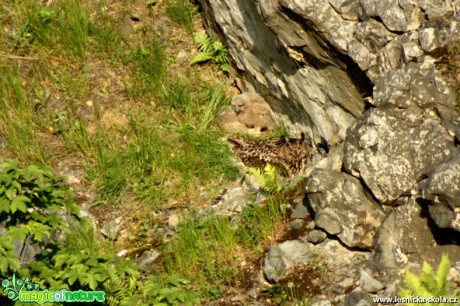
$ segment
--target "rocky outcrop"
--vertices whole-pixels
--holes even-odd
[[[243,78],[238,83],[241,88],[260,92],[275,112],[295,134],[299,130],[307,133],[319,147],[317,151],[329,156],[314,157],[305,175],[309,175],[306,190],[314,230],[306,234],[306,242],[319,248],[332,239],[338,239],[345,247],[365,249],[373,252],[366,271],[360,271],[359,287],[345,298],[346,304],[369,300],[369,295],[384,290],[387,297],[397,293],[397,279],[405,267],[419,267],[424,260],[436,265],[442,253],[447,252],[452,261],[460,261],[460,150],[460,99],[452,88],[452,82],[445,68],[453,61],[458,65],[460,58],[449,53],[454,45],[460,46],[460,1],[334,0],[325,1],[271,0],[267,1],[237,0],[201,0],[206,27],[211,34],[220,39],[228,46],[236,68]],[[460,76],[457,69],[456,81],[460,84]],[[380,279],[373,279],[372,273],[378,274]]]
[[[385,216],[382,209],[374,202],[367,197],[358,179],[344,173],[335,172],[330,170],[318,169],[313,172],[307,181],[306,190],[308,194],[308,200],[315,214],[315,222],[317,227],[321,228],[331,235],[336,235],[346,246],[351,247],[369,249],[372,247],[374,236]]]
[[[460,255],[460,235],[449,229],[437,229],[428,215],[426,207],[421,207],[414,198],[402,198],[400,201],[400,206],[392,210],[387,216],[378,231],[374,246],[374,251],[371,264],[375,266],[377,270],[389,275],[401,272],[408,264],[412,263],[420,266],[420,263],[425,260],[437,266],[443,252],[449,254],[450,258],[456,260]]]
[[[457,1],[439,1],[434,4],[428,1],[416,2],[381,1],[373,0],[352,1],[332,0],[327,3],[320,1],[273,0],[267,1],[230,0],[201,0],[205,24],[211,34],[220,38],[229,47],[235,66],[242,75],[244,83],[241,87],[255,89],[267,97],[272,107],[296,133],[300,130],[312,133],[316,142],[321,138],[333,143],[345,138],[346,130],[366,108],[362,97],[370,94],[371,87],[382,74],[400,68],[413,61],[421,61],[428,65],[433,62],[432,52],[448,44],[456,37],[460,37],[460,27]]]
[[[404,109],[393,107],[391,108],[375,108],[366,112],[350,130],[345,145],[344,165],[347,172],[362,178],[377,199],[385,205],[393,202],[403,195],[409,194],[421,177],[428,174],[434,166],[440,163],[455,150],[453,138],[440,123],[420,109],[415,107]]]
[[[348,74],[347,69],[359,71],[352,61],[340,57],[332,46],[315,32],[307,29],[301,17],[290,11],[288,1],[261,1],[233,0],[211,1],[203,0],[202,4],[205,23],[209,32],[219,35],[228,47],[233,58],[235,66],[242,74],[245,80],[242,88],[254,89],[265,96],[270,97],[267,101],[290,128],[296,133],[304,131],[318,141],[323,138],[334,143],[344,138],[346,130],[365,109],[361,91],[355,85],[355,80]],[[336,29],[341,33],[346,33],[347,29],[338,23]],[[346,40],[338,40],[337,46],[346,46]],[[318,14],[317,7],[311,7],[311,14]],[[285,11],[279,9],[280,4]],[[333,12],[332,6],[328,10]]]
[[[427,179],[421,182],[420,184],[422,196],[430,201],[429,211],[431,216],[438,227],[443,228],[451,228],[460,232],[460,184],[457,183],[460,182],[460,151],[458,148],[452,155],[451,157],[434,169]]]

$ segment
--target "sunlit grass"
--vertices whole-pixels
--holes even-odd
[[[214,294],[219,295],[223,285],[235,286],[238,282],[242,259],[254,253],[262,253],[266,246],[273,242],[269,237],[276,237],[275,229],[286,217],[285,212],[278,201],[271,201],[264,206],[251,204],[242,213],[240,221],[236,226],[230,219],[211,215],[203,219],[196,220],[191,219],[179,225],[178,234],[171,243],[167,245],[163,251],[165,255],[164,260],[165,272],[180,275],[200,284],[201,289],[209,296]]]
[[[189,32],[193,32],[194,26],[194,21],[197,15],[197,8],[195,4],[190,0],[167,0],[167,12],[169,16],[173,21],[182,26],[186,28]]]
[[[191,211],[198,210],[205,200],[207,204],[224,186],[241,176],[232,161],[225,135],[215,123],[215,118],[221,107],[230,103],[224,84],[203,80],[197,67],[178,67],[169,56],[165,47],[157,42],[157,33],[149,27],[131,37],[124,36],[117,31],[119,20],[106,12],[107,7],[93,1],[58,0],[48,7],[37,1],[11,1],[0,5],[0,27],[5,30],[0,35],[0,152],[29,163],[40,162],[52,165],[56,171],[63,171],[63,164],[78,165],[85,173],[89,191],[95,191],[97,203],[103,206],[123,208],[131,216],[143,221],[145,211],[154,212],[166,208],[172,203],[177,203]],[[246,254],[260,250],[271,227],[282,219],[282,212],[274,206],[263,208],[249,207],[237,229],[229,220],[211,216],[202,220],[188,219],[179,227],[179,233],[172,243],[164,245],[161,272],[187,277],[194,281],[193,285],[210,300],[222,294],[221,280],[233,285],[238,282],[239,259]],[[191,35],[197,13],[195,3],[184,0],[167,0],[167,13],[172,20],[181,26],[182,35]],[[69,237],[77,248],[94,247],[99,242],[91,240],[89,247],[79,240],[84,233]],[[102,81],[106,70],[114,75]],[[104,117],[109,111],[114,117]],[[120,123],[110,121],[121,118]]]

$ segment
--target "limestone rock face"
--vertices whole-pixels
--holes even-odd
[[[449,50],[460,47],[460,0],[328,0],[200,0],[206,27],[211,36],[222,41],[229,49],[235,68],[241,73],[240,88],[260,92],[277,116],[282,119],[293,135],[304,132],[312,139],[318,153],[312,157],[307,174],[306,194],[314,225],[322,231],[306,233],[305,243],[312,243],[307,247],[321,249],[335,238],[348,248],[371,250],[373,259],[367,263],[380,278],[373,282],[367,277],[362,278],[361,288],[368,292],[364,296],[360,293],[350,294],[345,304],[366,300],[366,295],[385,289],[388,297],[394,295],[404,267],[419,268],[425,259],[436,267],[442,253],[447,253],[452,262],[460,260],[460,150],[460,102],[451,86],[454,79],[459,82],[460,76],[450,77],[446,66],[460,63],[460,56],[450,54]],[[290,256],[272,249],[269,258],[275,268],[272,280],[280,279],[288,265],[277,259]],[[358,280],[355,275],[342,281]]]
[[[306,1],[278,1],[224,0],[214,1],[202,0],[202,4],[205,23],[208,30],[224,42],[228,47],[235,65],[242,73],[249,88],[254,88],[264,96],[285,123],[294,133],[305,132],[318,141],[322,138],[332,142],[344,139],[346,130],[364,110],[364,102],[361,95],[347,69],[352,69],[359,74],[359,69],[351,60],[339,57],[333,47],[345,51],[352,36],[354,22],[344,21],[332,6]],[[305,18],[321,16],[316,22],[318,26],[327,21],[322,27],[330,33],[330,43],[306,26]]]
[[[428,174],[436,164],[440,164],[454,149],[453,139],[439,123],[424,114],[420,109],[410,108],[403,110],[395,108],[381,109],[376,108],[368,111],[351,129],[344,148],[345,153],[344,164],[346,171],[362,178],[377,199],[385,204],[390,204],[404,194],[409,194],[422,175]]]
[[[316,225],[332,235],[336,235],[345,244],[350,247],[370,249],[372,247],[374,236],[385,215],[379,206],[367,197],[358,179],[344,173],[321,169],[317,169],[312,173],[307,182],[306,190],[308,194],[309,202],[315,213],[315,221]]]
[[[374,249],[371,262],[381,271],[390,274],[399,272],[410,263],[415,263],[420,266],[423,261],[427,261],[437,267],[442,254],[445,253],[449,254],[449,258],[453,261],[460,257],[460,249],[457,244],[459,243],[460,236],[450,229],[437,230],[433,231],[432,221],[427,216],[426,208],[422,209],[414,198],[401,198],[402,205],[390,211],[379,229],[375,240]]]
[[[200,0],[206,27],[212,36],[221,40],[228,46],[235,65],[244,78],[245,87],[255,89],[263,95],[293,133],[306,132],[317,142],[322,138],[333,144],[345,138],[346,130],[364,111],[365,104],[362,97],[370,94],[372,84],[382,75],[394,69],[399,69],[415,60],[432,66],[434,58],[426,54],[460,37],[460,16],[458,12],[459,1],[446,1],[344,0],[317,1],[281,0],[258,1],[248,0]]]
[[[427,179],[420,183],[423,196],[430,201],[432,205],[429,206],[429,211],[431,216],[439,228],[451,228],[460,231],[460,184],[458,184],[460,181],[460,151],[458,148],[452,155],[451,157],[434,169]]]

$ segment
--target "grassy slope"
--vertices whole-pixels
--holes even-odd
[[[159,221],[152,213],[168,208],[186,207],[192,211],[208,203],[221,188],[238,177],[238,171],[232,164],[227,146],[222,139],[224,135],[212,121],[219,107],[227,103],[229,89],[216,79],[214,67],[189,66],[194,47],[191,33],[200,27],[194,4],[184,0],[159,1],[152,7],[147,7],[145,1],[78,1],[67,0],[50,1],[50,6],[41,5],[39,1],[21,1],[7,0],[0,5],[0,149],[0,159],[12,157],[24,164],[40,162],[49,164],[60,173],[70,169],[77,173],[81,182],[73,187],[83,195],[96,191],[98,207],[92,209],[99,221],[106,221],[120,215],[124,216],[124,234],[114,244],[115,251],[124,248],[135,250],[162,242],[155,229]],[[212,218],[200,221],[186,221],[179,227],[177,240],[161,247],[163,255],[154,270],[169,274],[177,274],[192,280],[191,288],[200,291],[204,300],[218,298],[223,292],[223,285],[238,286],[243,260],[258,256],[276,236],[276,224],[280,223],[283,216],[275,202],[262,208],[251,207],[244,213],[242,225],[236,230],[228,220]],[[129,21],[125,16],[135,13],[139,17],[137,22]],[[165,13],[171,20],[164,20]]]

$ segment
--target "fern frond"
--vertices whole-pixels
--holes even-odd
[[[226,72],[230,72],[230,68],[229,64],[225,63],[226,64],[220,64],[220,68],[224,71]]]
[[[208,36],[205,32],[198,32],[193,34],[193,37],[195,41],[198,45],[200,51],[206,53],[211,52],[213,41]]]
[[[132,278],[127,279],[121,278],[117,276],[114,276],[109,280],[104,283],[104,290],[106,293],[106,298],[107,304],[111,306],[114,305],[128,305],[132,304],[131,301],[133,296],[133,292],[135,292],[137,285],[137,281]]]
[[[404,282],[409,291],[414,292],[418,292],[420,287],[420,282],[418,277],[408,269],[406,267]]]
[[[417,296],[423,298],[436,297],[440,296],[447,297],[456,297],[456,293],[452,293],[449,288],[449,283],[447,279],[447,276],[451,266],[450,262],[446,254],[444,254],[439,265],[437,272],[435,273],[433,268],[429,263],[425,262],[423,264],[420,276],[418,277],[406,268],[406,274],[404,280],[405,288],[400,288],[399,294],[403,297],[412,297]]]
[[[260,169],[252,167],[247,167],[248,171],[255,176],[256,179],[258,183],[263,187],[264,179],[263,175]]]
[[[424,261],[422,268],[421,274],[419,278],[420,283],[431,292],[435,292],[437,288],[437,283],[435,280],[435,275],[433,267],[428,263]]]
[[[447,254],[443,254],[436,275],[436,281],[438,292],[441,295],[445,295],[447,288],[449,284],[447,280],[447,276],[451,267],[451,264]]]
[[[272,193],[277,192],[281,190],[281,187],[278,181],[278,171],[276,167],[269,163],[268,162],[264,169],[264,173],[266,178],[267,184],[267,185]]]
[[[205,32],[198,32],[193,34],[194,41],[198,44],[198,49],[200,50],[200,54],[195,57],[191,62],[191,64],[194,64],[211,60],[219,66],[223,71],[230,72],[229,63],[229,55],[228,50],[225,45],[218,41],[215,41],[208,36]]]
[[[224,45],[219,41],[214,41],[212,44],[212,46],[215,52],[222,52],[226,51],[226,49]]]
[[[254,175],[258,183],[259,183],[263,190],[270,194],[278,192],[281,190],[281,186],[279,182],[279,177],[277,167],[269,163],[267,163],[262,172],[259,168],[248,167],[248,171]]]
[[[208,61],[213,59],[213,55],[212,54],[203,52],[199,54],[192,59],[191,64],[199,63]]]

